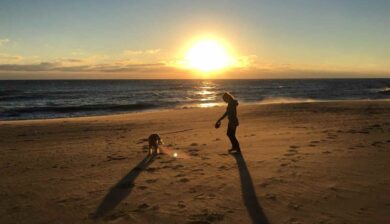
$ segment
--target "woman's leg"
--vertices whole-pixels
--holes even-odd
[[[232,149],[239,150],[240,150],[239,142],[238,141],[235,135],[236,134],[236,130],[237,126],[232,125],[228,125],[227,136],[228,136],[230,140],[232,145]]]

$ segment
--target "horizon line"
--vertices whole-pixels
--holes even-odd
[[[101,81],[130,80],[128,81],[137,80],[153,80],[157,81],[162,80],[195,80],[199,81],[218,80],[341,80],[364,79],[390,79],[390,77],[324,77],[302,78],[298,78],[294,77],[296,78],[120,78],[106,79],[102,78],[102,79],[97,78],[85,79],[79,78],[65,79],[59,78],[61,79],[0,79],[0,81]]]

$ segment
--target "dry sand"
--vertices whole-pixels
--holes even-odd
[[[390,101],[343,101],[339,102],[327,102],[239,106],[239,119],[238,138],[242,147],[242,155],[228,155],[229,142],[225,135],[226,120],[220,129],[213,129],[214,122],[223,112],[225,108],[186,109],[81,118],[23,121],[0,121],[0,223],[210,223],[329,223],[362,223],[385,224],[390,222]],[[153,133],[160,133],[165,142],[166,154],[151,158],[146,157],[147,137]],[[178,158],[172,156],[176,151]]]

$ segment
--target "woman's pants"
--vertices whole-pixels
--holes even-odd
[[[228,127],[227,132],[227,136],[228,136],[230,140],[232,145],[232,149],[240,149],[239,143],[235,135],[236,134],[236,130],[237,126],[235,125],[233,125],[229,124]]]

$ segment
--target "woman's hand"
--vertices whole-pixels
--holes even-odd
[[[221,126],[221,122],[219,119],[215,124],[215,128],[217,129]]]

